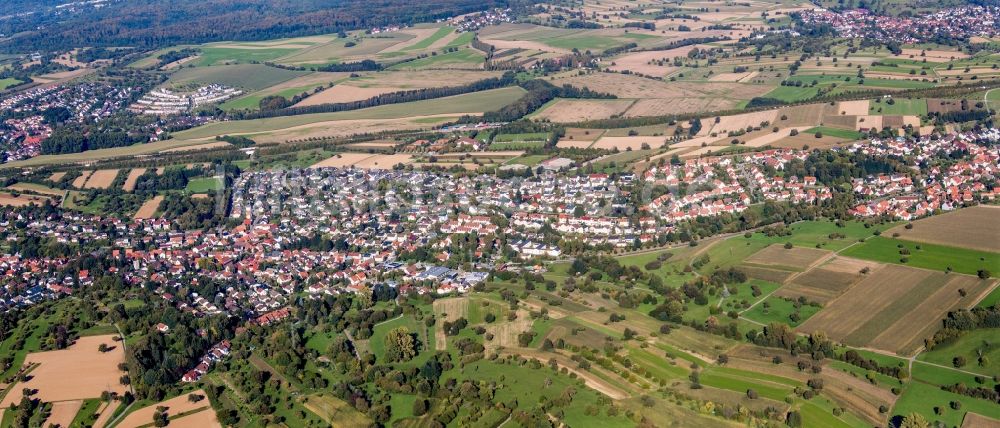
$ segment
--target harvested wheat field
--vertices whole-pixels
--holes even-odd
[[[595,142],[591,141],[577,141],[571,140],[561,139],[557,142],[556,147],[561,148],[588,148]]]
[[[99,397],[103,391],[108,390],[122,394],[128,389],[119,383],[119,379],[123,373],[117,369],[119,364],[125,361],[124,349],[119,342],[112,341],[113,335],[81,337],[67,349],[33,353],[28,354],[24,364],[37,364],[28,381],[18,383],[0,403],[0,407],[6,408],[12,403],[20,402],[23,388],[31,388],[38,391],[34,397],[47,402],[74,400]],[[111,350],[103,353],[98,351],[99,344],[107,344]]]
[[[709,80],[715,82],[738,82],[747,80],[752,78],[757,75],[757,72],[745,72],[741,73],[718,73],[713,75]]]
[[[628,149],[637,150],[642,149],[644,144],[653,149],[662,148],[666,141],[666,137],[661,136],[655,137],[650,136],[610,137],[605,136],[599,139],[591,148],[610,150],[616,148],[622,152]]]
[[[390,169],[399,164],[406,164],[411,163],[414,159],[412,155],[404,154],[377,154],[369,157],[358,162],[354,165],[356,168],[367,169]]]
[[[800,126],[796,127],[779,129],[778,132],[773,132],[767,129],[766,134],[751,138],[746,140],[745,145],[749,147],[760,147],[770,145],[790,136],[791,131],[793,130],[801,132],[811,127],[806,126]],[[746,136],[741,137],[746,139]]]
[[[193,411],[197,409],[203,409],[208,408],[208,412],[214,420],[214,411],[211,410],[207,397],[200,401],[193,403],[188,399],[188,394],[182,394],[182,395],[141,408],[131,413],[122,420],[117,426],[124,428],[135,428],[152,423],[154,414],[157,407],[162,406],[167,408],[168,417],[172,417],[184,413]],[[191,393],[205,397],[206,393],[202,390],[198,390]],[[175,420],[171,418],[169,426],[173,427],[180,419]],[[187,425],[192,427],[197,425]]]
[[[682,98],[684,97],[670,98],[639,99],[625,113],[625,117],[663,116],[674,114],[695,113],[699,112],[725,110],[735,107],[737,101],[723,97],[711,96],[702,96],[704,97]]]
[[[50,426],[69,427],[71,423],[82,406],[83,402],[82,400],[71,400],[52,403],[51,414],[45,421],[46,426]]]
[[[988,417],[971,412],[967,412],[964,418],[961,428],[1000,428],[1000,420]]]
[[[672,145],[672,147],[695,147],[710,146],[727,138],[724,137],[701,136],[703,137],[697,137],[682,141],[678,143]]]
[[[133,218],[138,219],[147,219],[154,218],[155,214],[164,198],[165,197],[161,195],[157,195],[151,199],[144,202],[134,215]]]
[[[486,325],[486,331],[493,334],[493,340],[483,342],[487,351],[494,351],[500,347],[509,348],[519,346],[518,337],[521,333],[531,330],[533,321],[530,316],[527,310],[520,309],[516,312],[517,318],[513,321],[509,321],[497,322]]]
[[[651,51],[632,53],[613,59],[614,65],[609,66],[608,69],[614,71],[628,71],[635,74],[645,75],[655,77],[661,77],[666,75],[677,69],[677,67],[672,66],[672,58],[678,56],[686,56],[688,52],[694,48],[694,46],[690,46],[666,51]],[[679,54],[682,50],[684,54]]]
[[[344,168],[355,164],[361,161],[373,156],[372,154],[364,153],[340,153],[313,165],[309,168],[318,168],[329,167]]]
[[[538,113],[534,115],[534,119],[547,119],[553,122],[561,123],[576,122],[599,119],[605,119],[621,115],[635,102],[631,100],[594,100],[560,99],[544,108]]]
[[[222,425],[219,421],[214,411],[210,406],[202,410],[175,419],[171,419],[169,425],[174,428],[222,428]]]
[[[702,119],[703,126],[699,136],[708,135],[715,132],[719,135],[724,135],[729,132],[741,130],[745,130],[748,127],[756,127],[761,126],[763,122],[767,122],[773,125],[778,117],[778,110],[767,110],[763,111],[729,116],[721,116],[718,123],[714,122],[715,118]]]
[[[83,173],[72,182],[72,186],[76,188],[83,188],[86,183],[90,177],[94,172],[93,170],[86,170],[81,172]]]
[[[991,252],[1000,252],[1000,207],[980,205],[968,208],[961,209],[945,214],[928,217],[912,222],[912,229],[907,229],[904,224],[890,229],[887,233],[894,235],[898,233],[900,239],[981,250]]]
[[[913,48],[902,49],[901,54],[891,56],[894,58],[898,58],[909,59],[910,56],[917,60],[921,60],[925,59],[929,62],[948,62],[957,59],[969,58],[968,54],[959,51],[941,50],[924,50]]]
[[[858,116],[858,120],[857,124],[854,129],[860,131],[866,131],[870,129],[882,130],[882,116]]]
[[[829,256],[833,254],[831,251],[801,247],[794,247],[790,249],[786,249],[783,245],[776,244],[772,244],[747,258],[745,262],[754,264],[777,268],[788,268],[784,270],[804,270]]]
[[[843,101],[838,103],[837,110],[838,110],[837,114],[842,115],[862,116],[863,115],[868,115],[870,100],[857,100],[855,101]]]
[[[48,179],[48,180],[53,182],[57,182],[61,181],[63,177],[68,173],[65,172],[54,172]]]
[[[7,193],[0,193],[0,206],[7,206],[18,207],[27,206],[33,204],[41,206],[51,198],[41,196],[21,194],[17,196]]]
[[[85,185],[85,189],[106,189],[110,187],[118,174],[119,169],[108,169],[104,170],[98,170],[93,173],[87,181]]]
[[[123,186],[123,190],[127,192],[131,192],[135,190],[136,183],[139,177],[146,172],[146,168],[137,168],[130,170],[128,175]]]
[[[443,326],[444,322],[452,322],[468,315],[468,309],[469,299],[465,297],[455,297],[435,300],[433,303],[434,314],[437,321],[435,325],[435,346],[436,350],[443,350],[447,349],[447,338],[445,334]]]

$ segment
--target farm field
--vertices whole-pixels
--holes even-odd
[[[886,265],[876,269],[838,298],[828,303],[822,310],[799,327],[802,332],[824,331],[832,339],[854,346],[867,346],[908,355],[922,344],[922,339],[937,329],[938,320],[951,308],[968,307],[993,286],[993,281],[983,281],[973,277],[940,273],[894,265]],[[966,294],[959,293],[960,289],[966,290]],[[895,284],[890,289],[885,284]]]
[[[968,248],[982,251],[1000,253],[1000,222],[996,221],[1000,213],[1000,207],[983,205],[958,210],[917,220],[912,222],[912,228],[898,226],[887,231],[894,236],[898,233],[900,239],[911,241]]]
[[[12,78],[2,78],[4,79],[0,79],[0,90],[4,90],[22,83],[22,82],[16,79]]]
[[[620,115],[626,111],[632,104],[632,100],[592,100],[558,99],[541,108],[531,116],[535,118],[562,123],[578,122],[596,119],[604,119]]]
[[[349,120],[372,119],[388,119],[414,117],[415,111],[422,115],[461,114],[488,111],[500,108],[516,100],[524,93],[522,88],[506,88],[437,99],[381,106],[345,112],[311,114],[294,116],[215,123],[176,133],[175,137],[179,139],[196,139],[212,137],[219,135],[243,135],[275,132],[280,130],[311,125],[320,127],[324,123]]]
[[[166,84],[174,86],[187,85],[204,85],[216,83],[252,91],[256,91],[311,74],[311,72],[281,69],[260,64],[237,64],[208,67],[184,68],[172,74]]]
[[[1000,360],[1000,329],[992,329],[980,329],[969,331],[951,343],[940,345],[929,351],[922,352],[919,356],[919,360],[946,366],[954,366],[954,358],[963,357],[968,362],[960,368],[991,376],[1000,376],[1000,369],[991,362]]]
[[[1000,265],[1000,253],[995,253],[948,246],[910,241],[880,236],[876,236],[846,250],[841,254],[845,256],[887,263],[900,264],[942,272],[950,268],[955,272],[971,275],[975,275],[982,269],[991,270]],[[901,255],[901,251],[910,253]]]
[[[125,360],[124,350],[120,344],[113,341],[111,335],[80,337],[69,349],[31,353],[25,357],[24,364],[37,364],[29,380],[19,383],[0,402],[3,408],[7,408],[10,404],[19,402],[22,396],[22,389],[29,388],[39,391],[33,396],[48,402],[74,400],[99,397],[102,391],[109,390],[122,394],[127,388],[118,382],[121,375],[117,365]],[[100,344],[108,345],[111,350],[103,353],[97,350]]]
[[[197,402],[191,402],[188,398],[189,393],[205,397],[205,391],[198,390],[184,394],[132,411],[115,426],[125,428],[138,428],[152,423],[154,413],[159,406],[165,407],[168,415],[171,419],[171,425],[194,427],[199,426],[212,426],[221,427],[217,420],[213,424],[214,412],[211,408],[207,398]],[[205,412],[211,418],[206,421],[199,418],[198,422],[210,422],[206,425],[200,425],[192,424],[197,420],[180,421],[190,416],[174,419],[177,415],[186,414],[199,414]]]

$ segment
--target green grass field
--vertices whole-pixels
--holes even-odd
[[[185,189],[187,192],[194,193],[204,193],[213,190],[219,190],[221,187],[221,183],[219,179],[215,177],[205,177],[203,178],[196,178],[189,181]]]
[[[942,390],[938,386],[919,382],[911,382],[906,386],[892,411],[893,415],[904,416],[913,412],[921,413],[929,422],[940,421],[947,426],[961,426],[966,412],[974,412],[992,418],[1000,418],[1000,406],[989,401],[952,393]],[[962,405],[960,410],[954,410],[949,406],[952,401],[959,401]],[[941,408],[941,415],[935,414],[934,407]]]
[[[787,102],[793,102],[805,100],[815,97],[818,92],[818,89],[814,87],[803,87],[779,86],[774,89],[763,96],[763,98],[772,98]]]
[[[818,132],[823,136],[828,136],[852,140],[856,140],[862,138],[863,134],[856,131],[822,126],[814,127],[802,132],[808,135],[813,135]]]
[[[963,369],[992,376],[1000,376],[1000,349],[1000,329],[980,329],[967,332],[961,337],[952,343],[937,347],[930,351],[926,351],[919,356],[920,360],[947,366],[953,366],[953,359],[958,356],[964,357],[967,362]],[[986,357],[985,364],[978,363],[980,356]]]
[[[481,64],[485,57],[480,51],[469,48],[462,48],[457,51],[441,54],[433,55],[399,64],[389,68],[389,70],[416,70],[440,68],[472,68]]]
[[[203,46],[201,49],[201,56],[193,63],[198,66],[209,66],[223,64],[244,64],[252,62],[262,62],[271,61],[298,51],[298,49],[270,48],[256,48],[251,49],[229,48],[210,46]]]
[[[504,142],[544,142],[549,139],[550,133],[541,132],[539,133],[529,133],[507,134],[498,134],[493,139],[493,143]]]
[[[439,40],[452,33],[455,30],[451,27],[446,26],[438,29],[435,33],[413,45],[408,47],[402,50],[421,50],[426,49]]]
[[[939,271],[944,271],[949,267],[956,272],[974,275],[981,269],[994,270],[1000,263],[1000,254],[946,246],[908,241],[878,236],[866,240],[865,242],[845,250],[842,254],[846,256],[888,263],[900,264]],[[901,248],[907,248],[910,252],[907,263],[900,261],[904,257],[899,252]]]
[[[784,323],[793,327],[797,326],[819,311],[822,308],[810,305],[801,305],[797,311],[792,302],[782,298],[772,296],[743,314],[742,316],[753,321],[764,324],[768,324],[772,322]],[[799,318],[796,322],[790,318],[791,314],[798,312]],[[765,303],[769,305],[766,309],[764,306]]]
[[[306,71],[286,70],[259,64],[238,64],[208,67],[186,68],[173,73],[166,85],[204,85],[216,83],[252,91],[264,89],[310,73]]]
[[[525,141],[523,142],[495,142],[489,145],[489,150],[499,151],[516,150],[522,150],[540,148],[544,146],[546,142],[534,141]]]
[[[21,81],[13,78],[2,78],[4,79],[0,79],[0,90],[4,90],[22,83]]]
[[[927,113],[927,102],[923,99],[912,99],[901,98],[893,99],[892,105],[885,101],[876,100],[871,102],[869,110],[872,114],[876,114],[881,108],[881,114],[886,115],[910,115],[925,116]]]

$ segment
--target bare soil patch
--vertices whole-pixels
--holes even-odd
[[[910,230],[904,224],[893,228],[887,232],[893,235],[898,234],[901,239],[944,245],[967,248],[991,252],[1000,252],[1000,207],[982,205],[958,210],[949,213],[928,217],[914,221]]]
[[[66,172],[54,172],[48,179],[53,182],[58,182],[62,180],[62,179],[66,174]]]
[[[540,119],[547,119],[556,123],[578,122],[597,119],[604,119],[621,115],[635,102],[631,100],[593,100],[571,99],[560,99],[534,116]]]
[[[39,364],[32,372],[30,380],[16,384],[0,404],[4,408],[20,401],[24,387],[38,390],[34,397],[47,402],[74,400],[99,397],[103,391],[108,390],[122,394],[126,391],[126,387],[118,382],[123,372],[118,370],[118,364],[124,362],[124,349],[120,343],[112,340],[112,335],[81,337],[69,348],[63,350],[29,353],[25,359],[25,364]],[[107,344],[112,350],[102,353],[97,351],[100,344]]]

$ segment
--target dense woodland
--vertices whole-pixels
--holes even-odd
[[[91,9],[69,16],[57,16],[52,12],[13,17],[0,21],[0,33],[7,34],[25,33],[17,37],[0,42],[0,50],[11,52],[49,51],[84,46],[135,46],[145,48],[161,47],[179,44],[192,44],[223,40],[261,40],[363,29],[394,24],[414,24],[494,8],[522,4],[530,0],[423,0],[418,8],[409,7],[409,2],[394,0],[375,2],[355,0],[174,0],[170,2],[169,13],[164,13],[163,1],[157,0],[131,0],[111,3],[108,7]],[[25,7],[35,2],[16,1]],[[45,31],[36,31],[40,26]],[[12,6],[10,12],[17,12]]]

